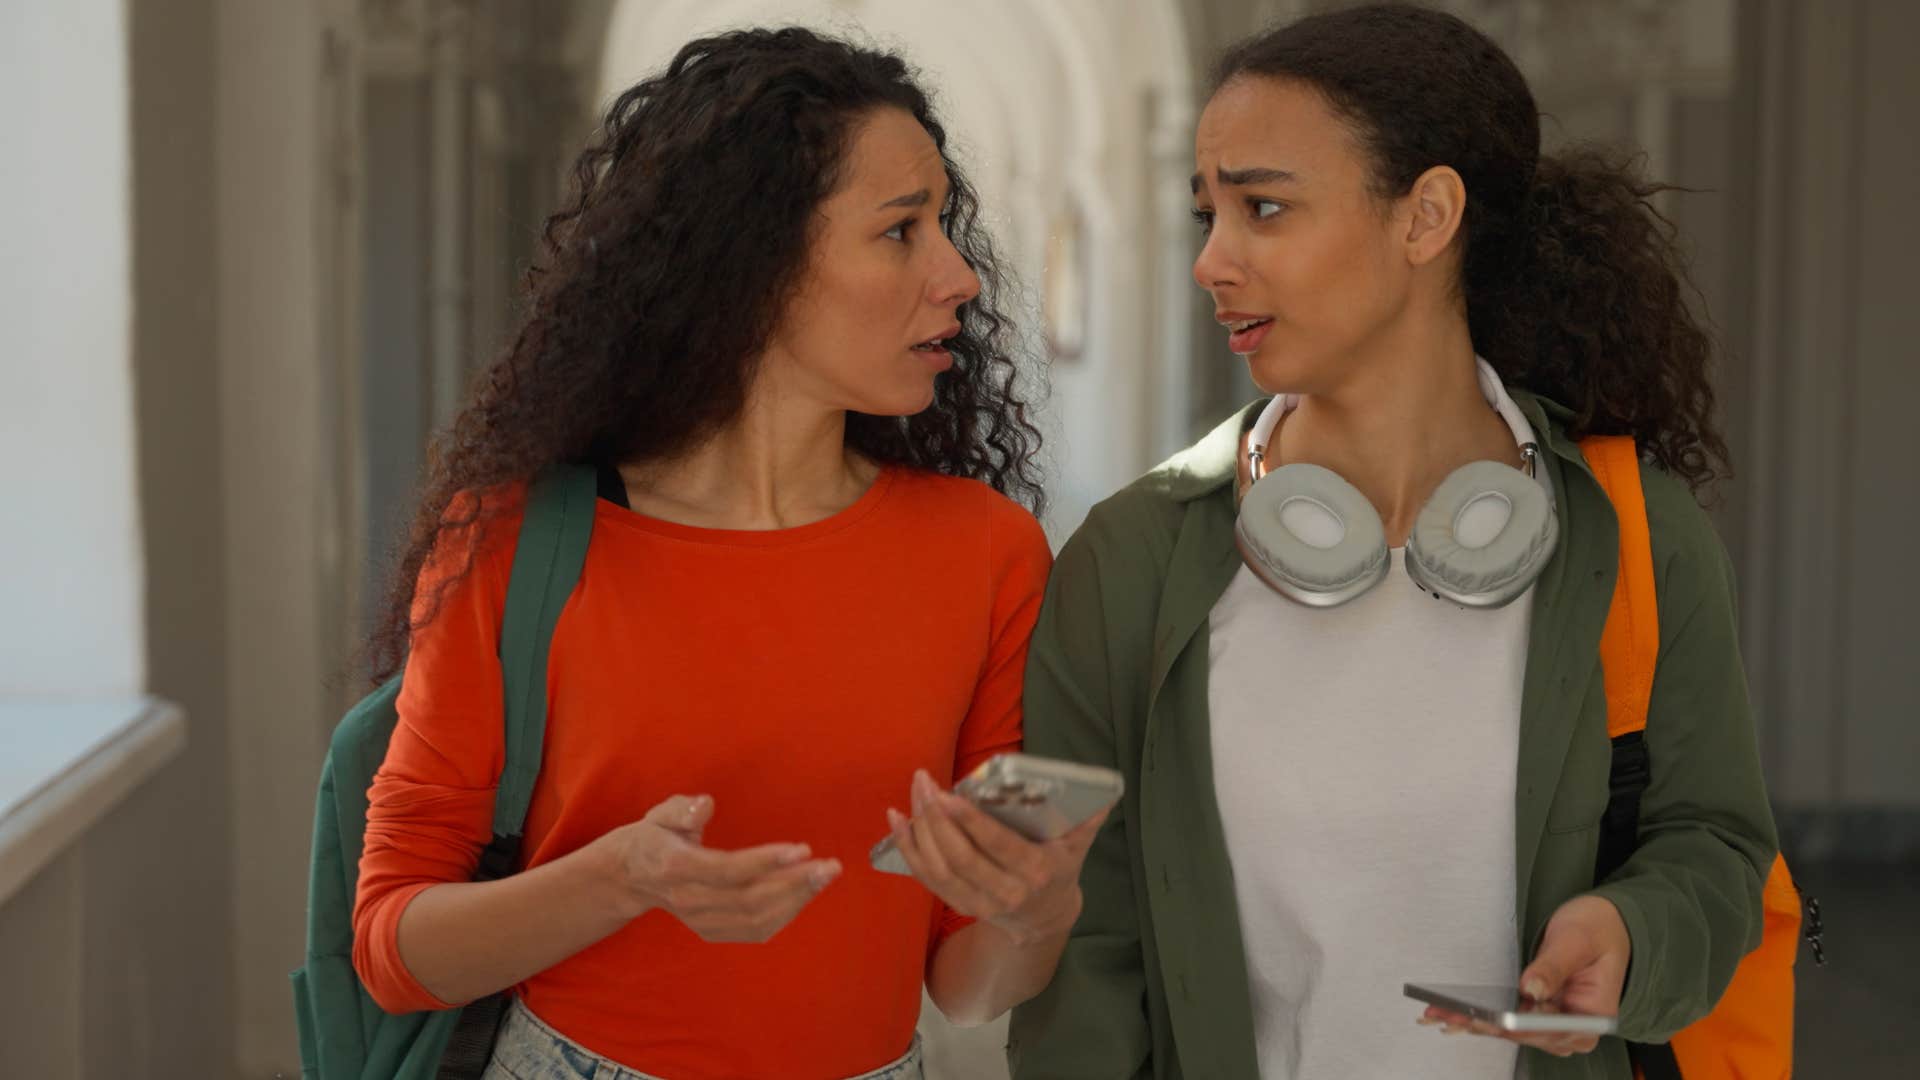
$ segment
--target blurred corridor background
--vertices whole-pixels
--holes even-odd
[[[1188,218],[1193,126],[1212,56],[1269,21],[1340,4],[1282,0],[0,0],[0,327],[0,460],[7,462],[0,563],[0,1077],[293,1077],[299,1072],[286,972],[299,962],[314,779],[331,725],[364,687],[352,660],[430,437],[514,325],[519,275],[599,107],[699,33],[751,22],[806,22],[901,50],[928,76],[1027,291],[1028,348],[1047,383],[1055,542],[1097,501],[1254,395],[1188,274],[1199,236]],[[1552,141],[1596,139],[1640,149],[1651,174],[1695,190],[1661,197],[1695,255],[1696,279],[1724,343],[1719,389],[1738,473],[1712,511],[1741,577],[1743,641],[1777,813],[1803,885],[1824,900],[1834,966],[1801,976],[1800,1065],[1805,1076],[1920,1076],[1906,1030],[1920,1015],[1920,837],[1920,568],[1909,553],[1920,527],[1910,415],[1920,391],[1916,254],[1920,3],[1889,0],[1453,0],[1443,4],[1500,40],[1533,82]],[[928,1020],[933,1079],[1004,1077],[998,1028],[956,1034]]]

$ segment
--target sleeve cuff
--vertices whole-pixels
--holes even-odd
[[[1652,988],[1659,985],[1662,958],[1658,949],[1654,947],[1652,931],[1644,910],[1629,887],[1615,882],[1593,890],[1593,894],[1611,903],[1619,913],[1628,933],[1630,944],[1630,960],[1621,998],[1618,1021],[1622,1038],[1638,1042],[1662,1042],[1672,1033],[1655,1030]]]
[[[934,951],[950,937],[976,922],[975,918],[959,914],[942,903],[938,908],[938,912],[934,927],[932,946]]]
[[[383,1010],[396,1015],[414,1012],[448,1010],[463,1004],[442,1001],[419,982],[405,964],[398,943],[398,927],[407,907],[435,882],[426,882],[401,888],[389,895],[362,937],[356,939],[356,971],[368,991]]]

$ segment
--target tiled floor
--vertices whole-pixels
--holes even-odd
[[[1796,1077],[1807,1080],[1920,1080],[1920,868],[1795,866],[1796,876],[1804,889],[1822,901],[1829,965],[1816,968],[1807,949],[1800,955]],[[982,1029],[955,1031],[941,1023],[928,1007],[928,1080],[998,1080],[1006,1075],[998,1050],[1004,1038],[1004,1022]]]

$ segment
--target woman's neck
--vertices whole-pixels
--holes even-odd
[[[1276,435],[1277,464],[1307,462],[1331,469],[1359,489],[1378,510],[1392,546],[1400,546],[1429,495],[1450,472],[1473,460],[1495,460],[1517,465],[1522,461],[1509,426],[1488,403],[1479,384],[1475,354],[1463,317],[1443,325],[1387,335],[1343,364],[1344,378],[1319,393],[1303,395]]]
[[[797,527],[828,518],[854,504],[874,482],[880,467],[845,448],[846,413],[779,390],[764,378],[756,382],[739,417],[699,445],[673,458],[620,466],[633,510],[648,516],[696,527],[747,530],[770,530]]]

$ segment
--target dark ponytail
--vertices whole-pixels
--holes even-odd
[[[1634,159],[1596,147],[1577,147],[1549,157],[1540,153],[1539,112],[1523,76],[1498,45],[1453,15],[1403,4],[1380,4],[1309,17],[1248,40],[1229,51],[1216,68],[1214,88],[1245,75],[1296,80],[1315,87],[1350,124],[1371,155],[1379,195],[1396,199],[1432,166],[1449,165],[1461,175],[1469,197],[1463,225],[1462,287],[1473,345],[1509,383],[1559,402],[1574,411],[1570,434],[1632,434],[1655,462],[1699,491],[1730,472],[1726,444],[1716,425],[1712,380],[1713,340],[1689,306],[1692,287],[1674,226],[1649,201],[1668,186],[1643,178]]]

